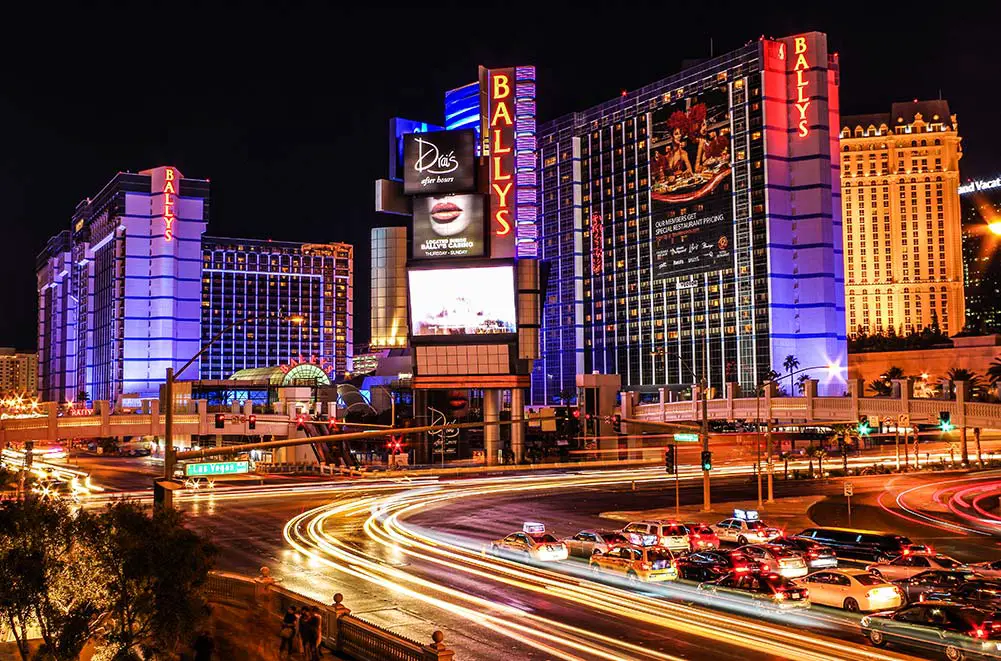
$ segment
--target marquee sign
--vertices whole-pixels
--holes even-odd
[[[290,358],[288,363],[281,365],[279,368],[283,374],[287,374],[294,368],[301,365],[313,365],[318,367],[331,378],[336,378],[336,365],[328,360],[316,356],[308,357],[304,357],[300,355],[298,359],[294,358]]]
[[[1001,188],[1001,177],[998,177],[991,180],[974,180],[966,184],[959,186],[958,193],[961,195],[998,188]]]
[[[173,240],[174,230],[173,226],[176,219],[175,212],[175,207],[179,184],[176,168],[166,167],[164,171],[164,184],[163,191],[164,197],[163,217],[164,223],[164,240],[169,241]]]

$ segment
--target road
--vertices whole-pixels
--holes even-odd
[[[708,602],[689,584],[640,589],[596,579],[582,566],[566,563],[556,567],[530,566],[481,555],[482,543],[519,529],[524,520],[542,520],[558,535],[569,535],[582,528],[621,525],[599,516],[610,510],[640,510],[673,505],[673,489],[659,468],[532,475],[499,475],[448,481],[320,481],[219,487],[214,493],[187,495],[179,501],[193,527],[207,534],[220,548],[219,567],[251,574],[265,564],[291,588],[330,602],[333,592],[343,592],[346,605],[363,618],[422,641],[440,627],[459,659],[518,658],[855,659],[902,658],[899,654],[864,646],[851,616],[822,608],[794,614],[770,615],[736,602]],[[951,529],[945,524],[976,527],[947,506],[955,495],[975,513],[974,504],[989,512],[990,489],[970,493],[965,482],[954,488],[937,483],[968,479],[961,474],[852,477],[856,490],[853,524],[903,530],[916,540],[931,540],[942,549],[968,560],[994,559],[1001,551],[988,535]],[[842,482],[778,481],[777,497],[828,494],[829,499],[814,506],[812,515],[823,523],[843,523]],[[746,475],[714,479],[714,501],[752,499],[755,489]],[[686,469],[681,504],[696,504],[701,498],[700,472]],[[941,517],[926,522],[896,505],[900,492],[904,509],[927,508],[928,502],[947,496]],[[999,488],[1001,477],[980,475],[980,482]],[[880,493],[890,493],[893,503],[879,505]]]

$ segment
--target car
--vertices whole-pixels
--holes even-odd
[[[963,563],[947,555],[926,553],[913,554],[909,553],[898,557],[888,562],[874,563],[867,566],[867,570],[892,581],[908,578],[924,571],[931,570],[955,570],[968,569]]]
[[[689,550],[692,552],[703,550],[708,550],[720,548],[720,541],[717,535],[708,524],[700,522],[686,522],[684,525],[688,532],[689,538]]]
[[[674,580],[678,578],[678,571],[674,555],[669,549],[657,546],[646,546],[631,544],[626,544],[613,547],[605,552],[597,553],[591,556],[589,563],[591,570],[596,573],[608,573],[621,575],[632,581],[659,581]]]
[[[907,537],[885,532],[857,529],[817,527],[806,529],[794,537],[809,539],[831,547],[839,558],[885,562],[903,554],[913,545]]]
[[[683,553],[689,551],[689,538],[687,529],[680,523],[669,521],[650,520],[644,521],[631,522],[620,531],[629,539],[632,544],[648,546],[655,545],[670,549],[676,553]]]
[[[571,537],[562,540],[567,547],[570,556],[588,559],[592,555],[599,552],[604,552],[615,546],[630,542],[621,532],[605,530],[583,530]]]
[[[1001,579],[1001,560],[996,560],[987,562],[973,563],[969,565],[970,569],[983,576],[986,578],[997,578]]]
[[[842,569],[840,570],[822,570],[810,574],[800,581],[809,588],[812,603],[844,609],[851,612],[881,611],[899,607],[905,602],[902,590],[893,584],[866,571],[859,569]]]
[[[974,573],[966,570],[955,571],[949,570],[927,570],[905,579],[900,579],[893,582],[903,591],[906,602],[914,602],[932,599],[936,600],[947,599],[945,595],[950,594],[968,582],[980,577]]]
[[[838,564],[838,559],[834,551],[830,547],[806,538],[790,537],[780,537],[770,542],[770,544],[781,546],[801,554],[806,562],[809,569],[813,571],[821,569],[836,568]]]
[[[968,578],[957,586],[947,586],[943,588],[930,590],[923,595],[925,600],[941,600],[997,610],[1001,610],[1001,581],[981,578],[975,575],[971,578]]]
[[[861,634],[877,647],[881,647],[889,643],[918,650],[923,658],[928,658],[929,651],[934,650],[942,654],[950,661],[981,657],[996,658],[1001,654],[1001,614],[988,609],[980,609],[965,605],[931,601],[909,605],[894,611],[886,611],[862,617],[860,623]]]
[[[711,596],[724,596],[749,598],[761,606],[781,609],[810,607],[809,589],[777,574],[765,573],[730,573],[714,581],[700,583],[697,590]]]
[[[692,553],[677,560],[678,568],[680,577],[688,580],[701,581],[710,581],[715,580],[730,573],[740,574],[758,572],[761,568],[759,564],[755,562],[739,551],[733,550],[705,550]]]
[[[557,561],[567,559],[569,554],[566,545],[550,533],[546,533],[544,524],[531,522],[526,522],[521,532],[513,533],[501,539],[491,542],[485,552],[495,555],[510,557],[526,558],[538,561]]]
[[[741,546],[752,544],[765,543],[782,536],[784,532],[779,529],[768,526],[763,522],[757,519],[755,514],[755,518],[749,519],[735,517],[721,521],[711,527],[721,542],[729,542]]]
[[[796,578],[804,576],[808,573],[806,561],[799,553],[782,546],[770,544],[759,544],[740,547],[737,550],[743,553],[752,560],[759,563],[764,571],[770,571],[789,578]]]

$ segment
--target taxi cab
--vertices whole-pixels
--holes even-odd
[[[596,574],[604,572],[623,576],[632,581],[656,581],[677,580],[678,570],[674,556],[669,549],[656,546],[643,546],[630,544],[616,546],[603,553],[592,555],[590,561],[590,568]]]
[[[768,526],[758,518],[758,512],[754,510],[747,510],[735,509],[733,517],[719,522],[711,527],[721,542],[728,542],[735,543],[739,546],[744,546],[750,544],[763,544],[783,536],[782,530]]]
[[[512,533],[501,539],[491,542],[486,549],[487,553],[500,556],[528,558],[539,561],[553,561],[566,560],[569,556],[567,546],[553,535],[546,532],[544,524],[532,522],[525,522],[521,532]]]

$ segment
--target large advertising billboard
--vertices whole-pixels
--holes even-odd
[[[662,107],[653,113],[650,168],[654,250],[655,277],[678,277],[732,266],[731,144],[728,95],[725,87],[700,92]]]
[[[404,135],[404,168],[403,177],[405,194],[434,194],[470,192],[475,190],[475,176],[477,165],[475,146],[476,140],[475,130],[460,130],[410,134]]]
[[[484,239],[484,197],[479,194],[459,194],[453,195],[415,197],[413,201],[413,237],[412,258],[416,260],[438,258],[483,256],[485,252]]]
[[[516,333],[515,290],[514,265],[508,264],[499,266],[422,269],[408,270],[412,337],[461,337],[512,334]]]

